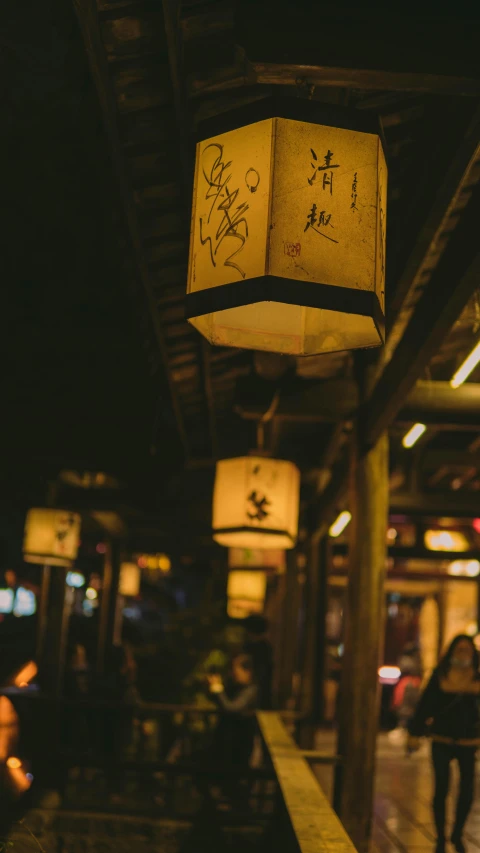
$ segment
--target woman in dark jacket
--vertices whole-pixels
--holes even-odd
[[[480,692],[479,655],[470,636],[460,635],[454,639],[438,667],[434,672],[420,700],[415,713],[409,725],[409,751],[418,749],[420,737],[428,732],[432,742],[432,758],[435,781],[433,807],[437,836],[437,853],[445,853],[445,804],[449,786],[451,760],[457,760],[460,772],[460,786],[454,828],[450,839],[458,853],[466,853],[462,838],[463,830],[473,801],[475,770],[475,752],[480,743],[478,699]]]

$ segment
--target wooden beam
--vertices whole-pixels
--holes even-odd
[[[392,9],[388,16],[378,14],[377,10],[366,10],[363,4],[349,4],[348,10],[331,4],[327,7],[313,4],[300,4],[294,0],[244,0],[237,7],[235,35],[237,44],[243,47],[260,83],[296,86],[301,80],[312,86],[399,91],[476,96],[480,93],[475,27],[468,24],[459,13],[448,18],[422,14],[421,9],[406,15]]]
[[[480,515],[480,504],[478,492],[453,491],[435,491],[411,493],[407,492],[395,492],[390,497],[390,515],[397,514],[452,517],[457,518],[473,518]]]
[[[280,398],[274,414],[276,419],[294,422],[318,422],[343,421],[352,417],[358,405],[358,392],[357,385],[354,380],[346,379],[335,379],[305,384],[300,379],[294,386],[296,392],[292,393],[288,390],[284,392],[280,391]],[[273,391],[274,383],[266,383],[264,393],[269,395],[268,399],[263,393],[260,399],[256,394],[256,399],[249,399],[246,392],[235,403],[235,411],[244,419],[257,421],[265,412],[271,402]]]
[[[478,249],[478,218],[480,214],[480,196],[478,192],[467,209],[464,222],[459,225],[419,302],[391,359],[383,371],[370,398],[365,404],[365,416],[362,420],[365,430],[364,440],[367,446],[373,445],[378,437],[392,424],[410,392],[442,344],[467,303],[477,289],[480,278],[480,253]]]
[[[278,62],[271,62],[252,60],[250,64],[258,83],[272,85],[284,85],[296,86],[300,83],[309,87],[327,87],[369,90],[408,92],[422,94],[474,96],[480,96],[480,80],[471,77],[418,73],[412,73],[405,71],[392,71],[369,68],[358,68]]]
[[[325,460],[321,467],[329,467],[338,456],[338,451],[343,443],[344,421],[354,416],[358,406],[358,394],[356,382],[346,379],[337,379],[309,384],[305,387],[301,379],[295,384],[296,391],[280,397],[274,417],[280,421],[304,423],[315,422],[321,423],[331,421],[337,424],[332,447],[328,453],[324,450]],[[418,380],[409,394],[396,419],[401,425],[418,422],[441,428],[456,429],[480,430],[480,383],[466,383],[457,389],[453,389],[449,382]],[[252,401],[246,396],[238,400],[235,407],[239,415],[248,420],[257,420],[269,405],[270,398],[267,394],[260,400]]]
[[[421,297],[446,246],[452,230],[468,200],[475,184],[480,178],[480,106],[474,113],[467,132],[459,142],[459,146],[446,173],[441,180],[429,214],[419,232],[413,249],[396,284],[393,298],[388,305],[388,315],[393,321],[389,329],[384,354],[383,370],[391,358]]]
[[[179,436],[186,456],[188,456],[188,440],[176,388],[169,367],[168,353],[163,326],[157,308],[153,285],[143,252],[137,218],[131,189],[129,185],[117,122],[117,107],[99,24],[96,0],[72,0],[82,36],[110,149],[113,171],[117,186],[125,222],[130,239],[137,270],[154,336],[166,374],[168,393],[175,418]]]
[[[461,560],[480,560],[480,550],[470,550],[465,552],[441,551],[432,551],[420,545],[410,547],[388,546],[388,556],[392,558],[396,561],[409,560],[427,560],[435,562]],[[349,546],[345,543],[339,543],[332,546],[332,552],[334,555],[347,556],[349,552]]]
[[[421,455],[419,459],[419,467],[424,470],[428,470],[433,471],[442,466],[453,467],[457,468],[462,467],[468,468],[473,467],[480,469],[480,451],[471,452],[467,450],[437,449],[433,450],[427,448]]]
[[[439,425],[449,425],[460,424],[473,429],[480,428],[480,383],[467,383],[454,390],[448,382],[419,380],[411,391],[397,418],[401,423],[416,422]]]

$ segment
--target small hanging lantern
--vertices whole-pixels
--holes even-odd
[[[228,555],[228,565],[229,569],[246,569],[263,570],[267,575],[284,574],[286,569],[286,556],[285,551],[280,549],[236,548],[230,548]]]
[[[36,508],[29,510],[26,520],[23,546],[24,558],[26,562],[70,568],[77,557],[80,539],[80,533],[81,519],[79,514],[65,510]]]
[[[247,456],[217,462],[213,501],[213,539],[221,545],[238,548],[279,549],[289,549],[295,546],[298,529],[300,475],[298,469],[292,462],[256,456]]]
[[[265,573],[256,571],[233,571],[228,574],[227,593],[228,598],[227,613],[232,618],[245,618],[252,614],[260,614],[263,610],[265,598],[267,581]]]
[[[186,317],[212,344],[276,352],[298,356],[378,346],[384,342],[384,298],[387,171],[379,122],[367,113],[301,99],[268,98],[227,113],[202,124],[196,153]]]
[[[119,591],[121,595],[129,597],[134,597],[138,595],[140,590],[140,583],[141,571],[138,565],[132,562],[125,562],[121,564],[120,570]]]

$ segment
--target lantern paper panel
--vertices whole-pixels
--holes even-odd
[[[24,558],[26,562],[70,568],[77,556],[80,540],[81,519],[79,514],[63,510],[41,508],[29,510],[26,520],[23,546]]]
[[[381,345],[384,335],[384,299],[387,172],[381,139],[377,133],[275,117],[230,130],[200,142],[197,147],[187,303],[187,318],[212,344],[305,355]]]
[[[119,593],[124,596],[130,597],[134,597],[139,594],[140,588],[141,571],[138,565],[132,562],[123,562],[120,568]]]
[[[266,573],[255,571],[233,571],[228,574],[227,593],[228,598],[227,611],[228,615],[232,618],[245,618],[250,615],[262,613],[265,599],[267,582]]]
[[[295,546],[298,529],[300,475],[296,466],[292,462],[261,457],[250,456],[224,460],[217,463],[213,500],[213,539],[221,545],[236,548],[272,549],[289,549]]]

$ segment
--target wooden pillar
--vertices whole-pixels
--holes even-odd
[[[314,748],[315,730],[323,716],[323,688],[325,661],[325,635],[327,556],[327,537],[316,534],[310,540],[307,569],[307,585],[305,623],[305,639],[303,653],[301,704],[300,710],[307,715],[307,720],[302,726],[300,732],[300,745],[305,749]]]
[[[283,614],[281,667],[280,684],[280,707],[287,707],[292,696],[293,676],[295,667],[298,636],[298,619],[300,603],[300,587],[296,562],[296,550],[289,550],[286,555],[287,561],[285,591]]]
[[[350,493],[350,506],[352,514],[350,529],[350,558],[346,621],[345,652],[342,676],[338,752],[343,759],[342,770],[336,775],[335,806],[346,829],[358,851],[366,853],[370,836],[372,819],[375,769],[375,755],[379,706],[378,668],[383,647],[384,621],[384,586],[387,554],[386,539],[388,508],[388,438],[385,433],[368,452],[363,451],[357,431],[353,436]]]
[[[48,628],[48,610],[50,583],[50,579],[52,568],[45,564],[42,568],[42,572],[40,593],[37,611],[36,655],[36,659],[39,663],[43,661],[46,637]]]
[[[48,629],[44,633],[41,640],[42,644],[40,652],[40,673],[42,685],[46,691],[56,696],[62,695],[63,683],[66,660],[68,633],[70,615],[73,599],[73,590],[66,585],[66,569],[59,567],[45,567],[44,571],[48,576],[48,580],[42,587],[42,591],[46,596],[45,601],[41,603],[41,608],[45,605],[48,616]]]
[[[267,599],[267,609],[265,614],[270,624],[269,636],[273,646],[274,669],[273,678],[273,708],[281,708],[281,691],[282,671],[281,667],[283,647],[283,620],[286,585],[286,575],[278,575],[276,579],[276,584],[274,594]]]
[[[105,554],[99,620],[97,654],[97,674],[102,677],[107,670],[111,650],[114,644],[118,639],[118,598],[121,558],[121,546],[117,540],[110,540],[107,544],[107,549]]]

